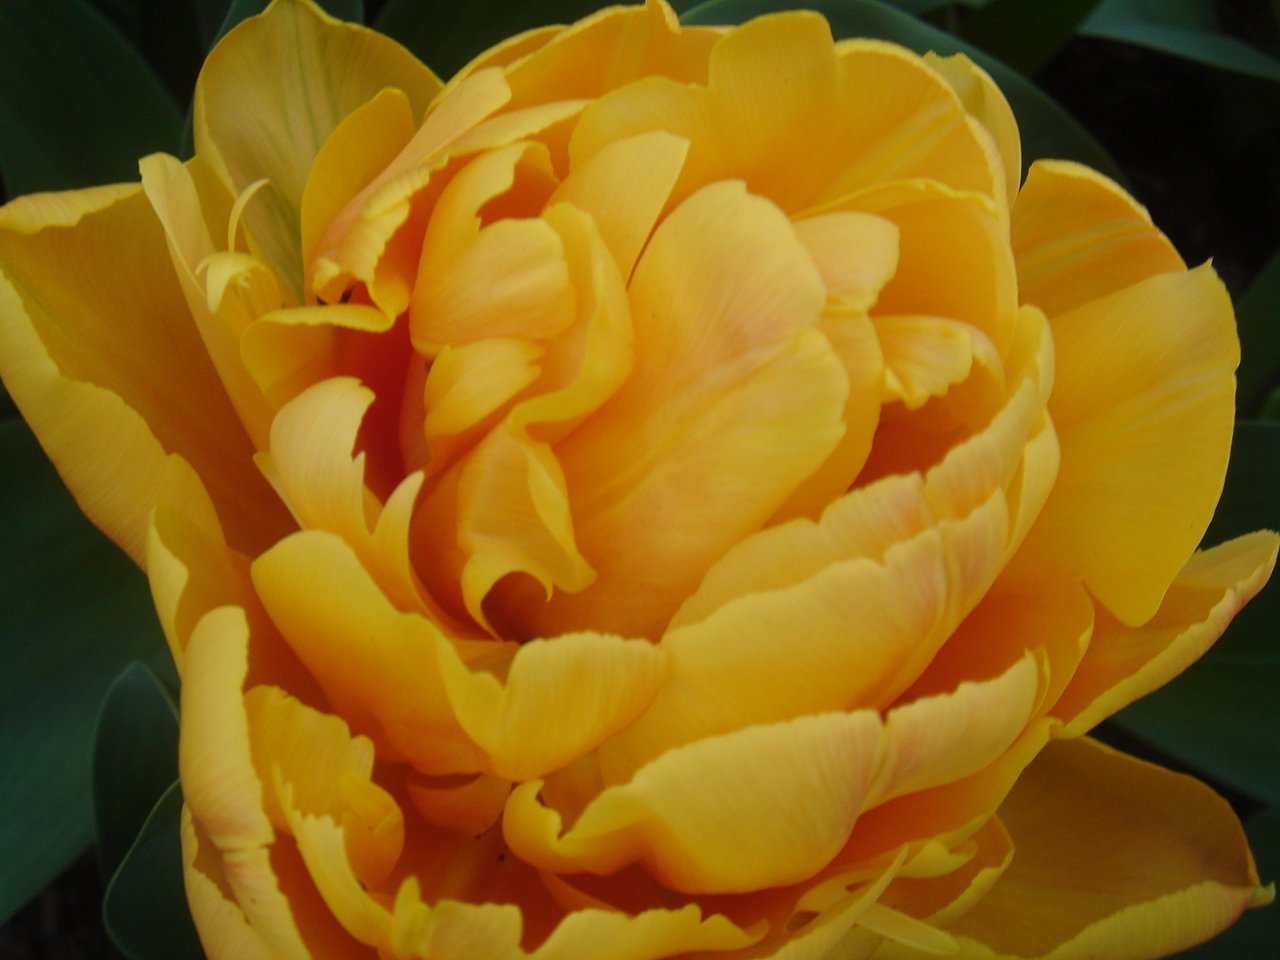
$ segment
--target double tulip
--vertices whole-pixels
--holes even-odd
[[[737,29],[683,27],[660,0],[521,35],[484,53],[445,85],[391,39],[326,16],[307,0],[278,0],[212,51],[195,94],[195,158],[145,157],[139,183],[19,198],[0,211],[0,372],[86,513],[146,569],[180,678],[186,893],[211,960],[259,958],[864,958],[1132,958],[1161,956],[1210,936],[1267,898],[1231,809],[1205,786],[1109,749],[1084,734],[1200,656],[1271,572],[1278,541],[1265,532],[1196,552],[1222,485],[1232,426],[1237,341],[1229,298],[1209,265],[1189,269],[1139,205],[1103,176],[1069,162],[1022,164],[1015,118],[991,79],[964,57],[920,57],[882,41],[833,41],[822,17],[801,12],[763,17]]]

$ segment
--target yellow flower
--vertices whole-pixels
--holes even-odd
[[[1263,532],[1195,553],[1221,488],[1232,425],[1236,342],[1229,300],[1210,266],[1188,269],[1133,199],[1074,163],[1037,162],[1023,183],[1013,114],[989,78],[965,58],[920,57],[881,41],[832,42],[825,20],[805,12],[765,17],[733,30],[682,28],[662,0],[519,36],[483,55],[445,85],[388,38],[326,17],[307,0],[281,0],[228,35],[207,61],[195,102],[196,158],[146,157],[140,184],[20,198],[0,211],[0,366],[9,389],[88,514],[145,568],[183,682],[181,745],[187,895],[211,957],[565,958],[1156,957],[1206,938],[1267,899],[1234,815],[1208,788],[1083,738],[1098,721],[1177,674],[1207,648],[1270,574],[1278,542]]]

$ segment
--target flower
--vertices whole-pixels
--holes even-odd
[[[519,36],[483,54],[446,85],[386,37],[327,17],[307,0],[278,0],[213,50],[196,91],[196,158],[146,157],[140,183],[20,198],[0,211],[0,373],[86,513],[145,567],[182,682],[181,761],[187,894],[210,957],[918,957],[1160,956],[1208,937],[1269,897],[1230,809],[1203,785],[1118,753],[1083,735],[1101,720],[1187,667],[1270,576],[1278,540],[1265,532],[1196,552],[1221,488],[1230,439],[1237,346],[1229,300],[1210,266],[1188,269],[1134,200],[1098,174],[1068,162],[1036,162],[1023,183],[1015,119],[993,82],[965,57],[919,57],[884,42],[833,41],[822,17],[798,11],[730,29],[682,28],[662,0]]]

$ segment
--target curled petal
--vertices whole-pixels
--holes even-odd
[[[1154,617],[1139,627],[1127,627],[1104,613],[1082,663],[1053,712],[1066,722],[1068,735],[1083,733],[1114,712],[1173,679],[1208,649],[1243,605],[1264,586],[1275,564],[1278,540],[1274,533],[1258,532],[1195,554],[1175,579]]]

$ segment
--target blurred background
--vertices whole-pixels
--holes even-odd
[[[801,5],[828,13],[838,34],[880,36],[922,50],[965,51],[987,67],[1015,105],[1027,159],[1062,155],[1087,162],[1125,183],[1191,264],[1212,259],[1237,304],[1242,343],[1237,432],[1224,498],[1207,543],[1280,521],[1280,0],[824,0],[794,3],[714,0],[674,4],[682,15],[705,22],[735,22],[767,9]],[[176,960],[194,956],[176,859],[176,837],[165,833],[176,744],[172,702],[176,686],[141,575],[82,519],[8,401],[0,394],[0,852],[0,960],[143,957],[146,938],[126,904],[146,898]],[[189,155],[188,111],[195,79],[206,51],[230,25],[266,5],[259,0],[0,0],[0,201],[23,193],[136,179],[136,158],[156,150]],[[1209,781],[1234,805],[1249,832],[1264,880],[1280,880],[1280,587],[1273,582],[1208,656],[1167,688],[1128,709],[1096,733],[1113,745]],[[403,42],[444,78],[491,43],[528,27],[575,19],[604,4],[581,0],[331,0],[321,3],[336,15],[369,23]],[[1220,939],[1181,956],[1197,960],[1259,960],[1280,955],[1280,906],[1249,913]]]

